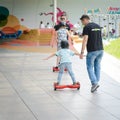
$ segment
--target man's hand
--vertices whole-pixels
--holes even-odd
[[[83,59],[84,55],[82,54],[80,54],[80,59]]]
[[[83,37],[82,46],[81,50],[80,59],[83,59],[84,55],[84,51],[88,40],[88,35],[84,35]]]

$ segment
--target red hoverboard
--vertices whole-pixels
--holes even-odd
[[[53,72],[58,72],[59,70],[58,66],[57,68],[55,67],[53,67],[53,68]],[[67,72],[67,69],[64,69],[65,72]]]
[[[54,89],[56,92],[57,89],[61,89],[68,88],[75,89],[75,87],[78,91],[80,88],[80,83],[78,81],[77,83],[73,85],[74,84],[68,85],[59,85],[56,83],[54,83]]]

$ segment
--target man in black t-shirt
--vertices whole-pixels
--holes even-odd
[[[85,25],[84,29],[83,30],[83,41],[81,51],[80,58],[83,59],[83,57],[84,51],[86,46],[87,48],[87,53],[86,62],[88,74],[92,85],[91,89],[91,93],[92,92],[96,91],[99,86],[98,81],[99,83],[100,77],[100,64],[102,59],[103,53],[103,46],[101,33],[101,29],[99,25],[95,23],[91,22],[90,23],[90,19],[88,15],[83,15],[80,19],[83,25]]]

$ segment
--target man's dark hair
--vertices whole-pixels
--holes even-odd
[[[68,41],[63,40],[62,42],[61,40],[61,48],[63,49],[67,48],[68,49],[69,48],[69,44]]]
[[[65,17],[67,16],[62,14],[61,17],[65,16]]]
[[[86,19],[90,20],[90,17],[87,15],[82,15],[80,19],[81,20]]]
[[[65,12],[60,16],[63,17],[63,16],[67,17],[67,13]]]

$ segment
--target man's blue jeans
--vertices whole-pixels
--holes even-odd
[[[102,58],[103,54],[103,50],[99,50],[99,51],[88,52],[86,59],[86,62],[88,74],[91,81],[91,83],[92,85],[97,84],[98,84],[98,83],[100,79],[100,65]]]
[[[76,83],[75,76],[72,70],[72,63],[67,62],[65,63],[61,63],[59,66],[60,71],[59,72],[57,80],[58,83],[60,84],[65,67],[66,68],[71,78],[73,83]]]

